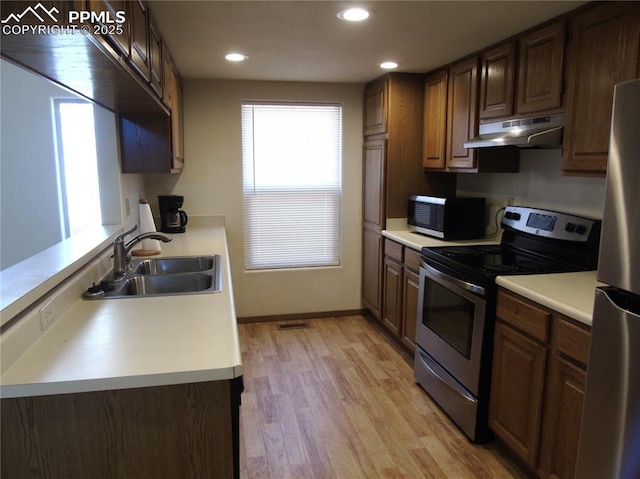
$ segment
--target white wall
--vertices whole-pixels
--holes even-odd
[[[539,149],[521,149],[520,173],[458,174],[457,195],[472,196],[485,196],[490,204],[491,222],[497,208],[504,206],[508,197],[514,198],[514,204],[555,210],[595,218],[602,218],[605,183],[604,178],[565,176],[561,175],[562,150],[558,149],[543,150]]]
[[[242,317],[360,309],[361,305],[361,212],[362,178],[362,100],[364,85],[235,81],[187,80],[185,86],[185,171],[179,175],[167,176],[154,175],[145,177],[145,187],[153,208],[158,194],[177,194],[185,196],[184,209],[190,216],[224,214],[231,261],[237,316]],[[241,101],[262,100],[335,102],[343,105],[343,136],[342,263],[340,267],[260,272],[245,272],[243,252],[242,160],[241,137]]]

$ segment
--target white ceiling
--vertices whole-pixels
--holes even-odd
[[[582,1],[299,1],[208,1],[152,1],[150,7],[181,74],[187,78],[269,80],[280,81],[367,82],[381,75],[380,62],[393,59],[401,64],[397,71],[412,72],[427,72],[586,3]],[[336,13],[345,7],[358,5],[371,9],[376,13],[365,22],[349,23],[336,19]],[[250,58],[242,63],[230,63],[223,56],[231,50],[247,54]]]

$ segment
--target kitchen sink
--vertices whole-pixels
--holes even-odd
[[[123,280],[114,290],[105,292],[105,297],[175,295],[181,294],[207,292],[214,289],[214,278],[212,274],[208,273],[177,273],[179,274],[156,275],[133,275]]]
[[[112,277],[108,277],[99,284],[88,289],[82,296],[86,299],[105,299],[178,295],[199,294],[221,292],[221,286],[220,255],[211,256],[173,257],[135,261],[127,274],[120,281],[113,281]]]
[[[151,275],[181,273],[198,272],[212,270],[217,263],[219,258],[218,256],[194,256],[190,257],[173,257],[153,259],[147,259],[133,263],[132,272],[136,274]]]

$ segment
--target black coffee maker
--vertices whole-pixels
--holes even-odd
[[[185,232],[185,225],[187,224],[188,218],[187,214],[179,208],[183,206],[184,197],[179,195],[160,195],[158,198],[161,221],[161,227],[159,231],[169,233],[181,233]]]

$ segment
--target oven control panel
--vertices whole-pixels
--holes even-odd
[[[589,238],[594,226],[600,220],[596,220],[553,211],[517,206],[506,206],[502,221],[502,225],[530,234],[557,239],[586,242]]]

